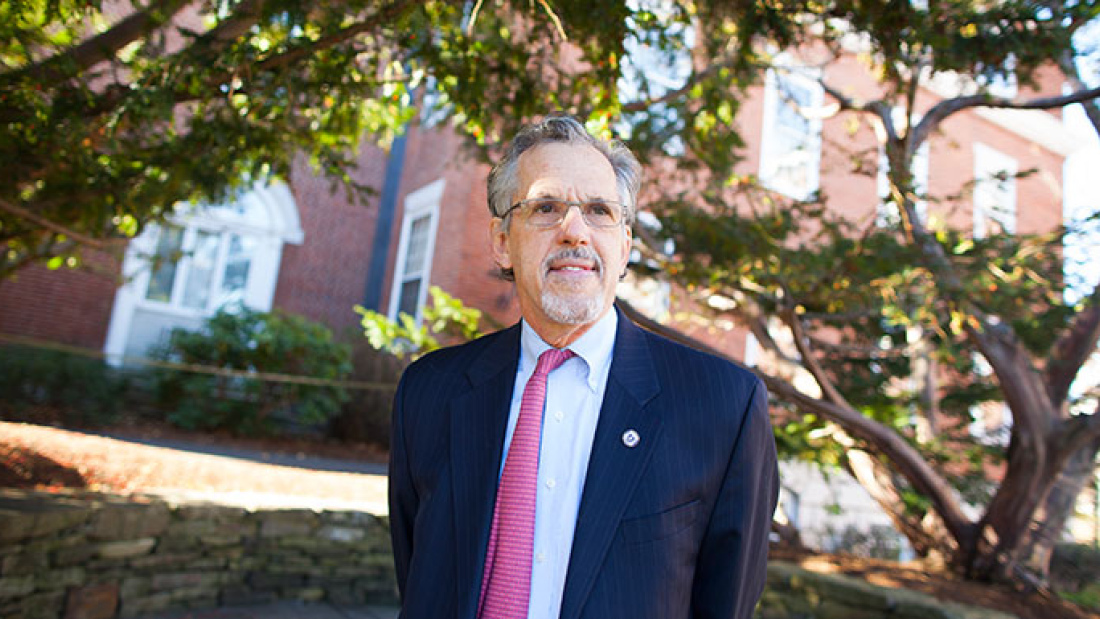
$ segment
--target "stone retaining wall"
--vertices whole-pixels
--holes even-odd
[[[0,490],[0,619],[107,619],[136,616],[157,611],[293,599],[343,604],[390,603],[397,599],[386,519],[360,511],[293,509],[251,509],[193,502],[170,502],[156,497],[118,497],[90,494],[63,495]]]
[[[0,619],[112,619],[162,611],[293,599],[349,605],[396,603],[396,589],[386,520],[362,510],[251,509],[193,502],[171,502],[155,497],[118,497],[89,494],[64,495],[0,490]],[[974,607],[946,604],[917,592],[875,586],[854,578],[818,573],[775,560],[768,567],[768,585],[756,616],[762,619],[1011,619],[1011,615]]]

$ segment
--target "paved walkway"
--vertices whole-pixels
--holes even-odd
[[[398,612],[397,607],[375,606],[359,606],[351,607],[328,604],[291,601],[282,601],[266,604],[242,606],[234,606],[203,610],[170,611],[156,614],[144,615],[137,619],[396,619]]]
[[[254,449],[216,444],[205,444],[192,440],[142,437],[122,432],[86,432],[89,434],[144,445],[194,453],[232,458],[264,464],[269,464],[320,471],[383,475],[387,474],[387,465],[383,463],[335,459],[305,454],[294,455],[264,452]]]

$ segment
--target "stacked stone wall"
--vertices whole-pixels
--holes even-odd
[[[349,510],[251,509],[195,502],[175,502],[153,497],[124,497],[89,494],[58,494],[0,490],[0,619],[109,619],[135,617],[158,612],[292,600],[328,602],[341,606],[397,603],[387,519],[366,512]],[[755,616],[760,619],[1011,619],[1012,615],[986,609],[945,603],[915,591],[875,586],[855,578],[815,572],[775,560],[768,567],[767,587]]]
[[[137,616],[160,611],[285,600],[324,601],[345,605],[394,603],[396,596],[387,520],[362,511],[291,509],[251,509],[193,502],[176,503],[153,497],[119,497],[100,495],[66,495],[0,490],[0,619],[108,619]]]

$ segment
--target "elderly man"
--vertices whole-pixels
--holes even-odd
[[[407,369],[395,397],[390,475],[391,528],[403,616],[409,619],[749,618],[764,585],[768,534],[778,489],[775,448],[768,417],[766,389],[755,376],[729,363],[681,346],[636,327],[613,306],[616,285],[627,266],[641,166],[624,146],[595,139],[572,117],[555,115],[520,132],[488,179],[492,252],[505,277],[514,280],[523,320],[509,329],[423,357]]]

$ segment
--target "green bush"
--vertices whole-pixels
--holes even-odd
[[[1061,597],[1091,610],[1100,610],[1100,548],[1091,545],[1063,543],[1055,546],[1051,562],[1050,580],[1052,585],[1058,592]]]
[[[174,330],[165,348],[155,356],[172,361],[216,368],[337,380],[345,379],[351,370],[350,347],[336,342],[328,328],[298,316],[275,312],[266,313],[243,309],[231,312],[223,309],[208,320],[201,331]],[[168,421],[188,429],[225,429],[244,435],[270,434],[280,427],[315,429],[325,425],[348,397],[343,388],[266,380],[243,376],[225,376],[172,370],[160,372],[157,388],[161,404],[170,411]]]
[[[0,397],[2,416],[7,419],[37,423],[57,423],[76,426],[105,424],[113,421],[118,412],[119,402],[126,387],[126,381],[103,361],[66,352],[13,345],[0,347]]]
[[[400,376],[409,363],[407,358],[399,358],[385,351],[376,349],[362,337],[353,343],[352,352],[353,371],[351,376],[352,380],[374,384],[375,388],[355,390],[353,396],[344,404],[340,415],[334,419],[331,428],[332,436],[341,440],[372,444],[384,450],[389,450],[390,423],[393,399]]]

